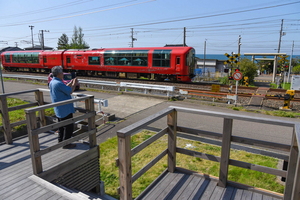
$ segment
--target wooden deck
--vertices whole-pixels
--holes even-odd
[[[198,176],[199,175],[191,175],[187,174],[177,171],[173,173],[168,173],[162,177],[160,179],[154,186],[152,186],[146,194],[142,194],[138,199],[149,200],[172,200],[170,199],[179,200],[242,200],[277,200],[283,198],[277,198],[259,193],[237,188],[230,186],[228,186],[225,188],[217,186],[217,181]]]
[[[38,199],[94,199],[84,195],[78,196],[79,192],[75,195],[73,191],[63,189],[58,185],[52,184],[41,179],[44,184],[41,184],[40,181],[35,181],[38,177],[34,178],[31,160],[28,136],[14,140],[12,145],[5,144],[0,146],[0,199],[31,199],[29,200]],[[59,149],[43,156],[42,157],[42,163],[45,171],[46,170],[53,167],[89,150],[89,144],[77,143],[77,147],[74,149]],[[44,133],[39,135],[41,149],[44,149],[50,146],[57,144],[57,135],[48,133]],[[100,199],[106,199],[104,196]]]

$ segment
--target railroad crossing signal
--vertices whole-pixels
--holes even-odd
[[[279,55],[279,56],[281,59],[277,61],[280,62],[284,63],[288,61],[288,60],[285,59],[289,57],[289,55],[283,56],[284,55]]]
[[[234,63],[236,63],[237,65],[241,64],[237,61],[239,60],[235,60],[239,57],[240,57],[240,54],[235,54],[234,56],[232,52],[232,55],[230,55],[226,53],[225,52],[225,57],[226,55],[229,59],[223,63],[225,64],[225,65],[229,63],[232,65]]]

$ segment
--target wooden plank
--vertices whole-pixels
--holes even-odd
[[[246,151],[251,153],[263,155],[273,157],[284,160],[288,160],[289,158],[288,154],[287,156],[286,154],[273,152],[260,149],[258,149],[251,147],[246,147],[248,146],[233,144],[232,142],[231,147],[231,149],[241,150]],[[205,143],[211,144],[215,145],[220,146],[222,145],[221,141],[213,140],[207,138],[201,137],[196,136],[185,133],[179,133],[178,131],[177,136],[177,137],[181,137],[186,139],[198,141]]]
[[[8,187],[6,187],[0,190],[0,199],[4,199],[9,196],[17,192],[22,188],[25,188],[33,184],[25,178],[26,179],[23,179]]]
[[[57,178],[81,165],[91,159],[98,156],[98,149],[99,148],[95,147],[67,161],[48,170],[43,172],[43,173],[38,174],[38,176],[50,182],[56,179]]]
[[[40,173],[43,171],[42,166],[42,162],[41,157],[36,157],[34,156],[35,152],[39,151],[40,149],[39,140],[38,135],[32,135],[32,130],[37,128],[36,114],[34,113],[27,113],[26,115],[27,125],[27,129],[29,141],[31,158],[32,162],[33,170],[33,172],[36,176],[39,172]]]
[[[239,115],[228,113],[216,112],[204,110],[194,109],[179,107],[173,106],[168,107],[171,109],[174,109],[178,111],[188,113],[205,115],[210,116],[219,117],[224,118],[241,120],[245,121],[261,123],[265,124],[269,124],[281,126],[293,127],[295,123],[295,122],[286,121],[282,120],[273,119],[269,119],[257,117],[251,117],[244,115]]]
[[[184,178],[184,174],[180,173],[175,173],[175,175],[174,179],[170,181],[168,185],[167,184],[165,188],[162,192],[157,198],[158,199],[164,199],[175,189],[177,184],[179,184],[182,179]]]
[[[168,200],[173,199],[177,199],[181,194],[184,189],[189,182],[192,180],[193,177],[189,175],[183,173],[179,173],[179,174],[183,174],[184,175],[183,177],[173,190],[172,192],[168,194],[168,196],[164,199]],[[176,173],[178,173],[177,171]],[[187,184],[186,182],[188,182]]]
[[[30,107],[37,106],[38,106],[38,102],[35,102],[27,104],[11,107],[9,107],[8,110],[9,112],[12,111],[18,110]]]
[[[154,122],[171,113],[175,109],[169,108],[167,108],[163,110],[158,112],[157,113],[150,116],[133,124],[122,129],[117,132],[117,135],[120,137],[125,137],[132,134],[133,133],[146,126]]]
[[[177,147],[176,150],[176,152],[187,155],[200,158],[209,160],[211,161],[220,162],[221,158],[217,156],[212,155],[199,152],[191,150],[181,148]]]
[[[90,112],[94,112],[95,111],[94,108],[94,98],[93,96],[85,100],[85,106],[86,110]],[[95,129],[96,125],[95,127],[95,117],[96,113],[95,115],[89,117],[88,120],[88,130],[90,130]],[[91,148],[97,145],[96,136],[96,132],[93,134],[89,135],[89,140],[90,148]]]
[[[43,200],[48,199],[55,195],[56,194],[52,191],[50,191],[46,192],[43,196],[42,194],[41,196],[35,199],[39,200]]]
[[[220,199],[225,200],[230,200],[234,192],[235,188],[230,186],[227,186],[224,190],[224,191],[221,197],[220,198]]]
[[[273,200],[273,198],[269,196],[265,195],[263,195],[262,199],[265,200]]]
[[[177,126],[177,130],[178,132],[182,132],[184,133],[196,135],[200,136],[204,136],[210,138],[218,139],[222,139],[222,134],[208,131],[201,130],[190,128],[179,126]]]
[[[84,97],[81,97],[73,99],[62,101],[61,102],[53,103],[37,107],[33,108],[26,109],[25,112],[26,113],[30,113],[39,111],[44,110],[50,108],[57,107],[59,106],[68,104],[80,101],[84,101],[92,96],[93,95],[88,95]]]
[[[22,94],[33,92],[40,91],[38,89],[35,89],[31,90],[22,91],[18,92],[10,93],[1,94],[0,97],[4,97],[17,95]]]
[[[141,176],[146,172],[153,166],[158,162],[166,155],[167,155],[168,151],[168,149],[165,149],[165,150],[152,160],[146,165],[135,174],[132,177],[132,183],[133,183]]]
[[[131,136],[129,135],[124,138],[125,137],[119,137],[118,135],[118,146],[119,166],[119,175],[120,195],[120,199],[123,200],[131,200],[132,198],[132,180],[131,161]]]
[[[277,143],[270,142],[259,140],[247,138],[245,138],[237,136],[232,136],[232,142],[242,143],[243,144],[247,144],[260,147],[264,147],[273,149],[285,151],[289,152],[290,148],[290,145],[288,145]]]
[[[258,193],[253,192],[253,194],[252,199],[255,200],[263,200],[263,195]]]
[[[214,190],[217,185],[217,182],[213,181],[210,181],[205,190],[203,194],[200,199],[203,200],[209,200]]]
[[[38,103],[39,106],[45,105],[44,104],[43,92],[40,91],[36,91],[35,94],[35,98]],[[42,126],[46,126],[45,111],[46,110],[40,110],[39,113],[40,121],[40,125]]]
[[[232,132],[233,120],[231,119],[224,118],[223,125],[223,134],[222,143],[221,158],[220,163],[219,180],[218,185],[224,188],[225,188],[227,184],[228,172],[229,162],[231,143],[231,138]]]
[[[300,177],[299,179],[300,175],[300,155],[298,151],[297,165],[296,163],[295,176],[294,183],[292,193],[292,199],[295,200],[299,200],[300,198]],[[299,148],[298,146],[298,150],[299,152]]]
[[[232,196],[231,200],[241,200],[244,190],[242,189],[240,189],[236,188]]]
[[[229,164],[235,166],[240,167],[257,171],[274,175],[284,177],[286,177],[287,173],[285,170],[281,170],[272,168],[259,165],[257,165],[240,161],[236,160],[229,159]]]
[[[4,96],[0,95],[0,105],[1,113],[3,128],[4,135],[6,144],[11,144],[13,143],[12,138],[12,136],[10,122],[8,109],[7,100],[6,96]]]
[[[151,144],[155,141],[160,138],[167,133],[168,127],[167,127],[163,129],[156,134],[151,137],[142,143],[135,147],[131,150],[131,157],[132,157],[142,150],[146,147]]]
[[[47,190],[43,189],[43,188],[36,184],[34,184],[38,187],[33,188],[35,189],[29,190],[25,192],[19,197],[13,200],[19,200],[30,199],[30,200],[34,199],[35,194],[36,195],[41,196],[39,195],[41,191],[45,192],[41,194],[43,194],[47,192]]]
[[[77,121],[79,121],[96,115],[96,112],[94,111],[83,115],[69,119],[53,124],[48,125],[37,129],[36,128],[32,130],[32,135],[37,135],[41,133],[44,133],[51,130],[56,129],[63,126],[74,123]]]
[[[193,192],[189,198],[189,200],[197,200],[201,197],[210,181],[207,179],[203,178],[203,182],[199,182],[199,184],[198,184]]]
[[[204,179],[199,177],[193,176],[193,178],[182,193],[181,194],[178,199],[182,200],[186,200],[189,199],[189,198],[194,191],[198,184],[202,184],[204,181]]]
[[[55,150],[60,148],[66,145],[79,140],[82,138],[86,137],[92,134],[95,134],[97,130],[96,128],[94,129],[93,129],[84,133],[78,135],[69,139],[63,141],[57,144],[55,144],[55,145],[39,151],[35,152],[34,155],[35,157],[39,157],[48,153]]]
[[[176,165],[176,153],[177,135],[177,112],[175,111],[171,112],[173,113],[168,114],[167,118],[168,130],[168,171],[172,173],[175,171]]]
[[[36,188],[38,185],[33,183],[34,182],[31,182],[32,184],[25,188],[20,189],[19,191],[5,198],[7,200],[14,200],[19,197],[21,196],[28,191],[30,191]]]
[[[253,192],[251,191],[244,190],[241,200],[251,200],[252,198],[252,196]]]
[[[143,197],[152,189],[156,186],[158,185],[158,183],[164,179],[168,173],[168,171],[166,168],[151,184],[150,182],[150,186],[149,184],[146,189],[135,198],[135,200],[139,200],[143,198],[141,197]]]
[[[290,145],[287,145],[279,143],[270,142],[259,140],[247,138],[236,136],[231,136],[231,141],[234,142],[238,143],[247,144],[260,147],[264,147],[273,149],[285,151],[289,151],[290,149]],[[220,139],[222,138],[222,134],[208,131],[200,130],[184,127],[178,126],[177,129],[177,131],[187,133],[185,134],[190,134],[207,137],[209,138]]]
[[[209,198],[212,200],[217,200],[221,199],[221,197],[225,189],[225,188],[218,186],[217,185],[212,193],[211,197]]]

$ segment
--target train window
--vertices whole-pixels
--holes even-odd
[[[100,57],[94,57],[96,56],[92,57],[89,57],[88,64],[91,65],[100,65]]]
[[[18,53],[13,53],[12,55],[12,59],[13,63],[18,63]]]
[[[43,58],[43,62],[46,63],[47,63],[47,57],[45,55]]]
[[[19,63],[25,63],[25,54],[24,53],[20,53],[18,56],[19,61],[18,59]]]
[[[71,63],[71,58],[69,57],[67,57],[67,63]]]
[[[177,57],[177,62],[176,62],[178,66],[180,63],[180,57]]]
[[[26,53],[25,56],[25,62],[28,63],[32,63],[32,54],[30,53]]]
[[[110,65],[129,66],[148,66],[148,54],[149,50],[125,50],[115,51],[111,50],[109,51],[105,51],[104,56],[104,65]]]
[[[32,53],[32,63],[39,63],[39,53]]]
[[[7,63],[11,63],[11,61],[10,54],[5,54],[5,62]]]
[[[173,50],[154,50],[153,53],[153,66],[156,67],[170,67],[171,51]]]

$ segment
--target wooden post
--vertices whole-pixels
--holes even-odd
[[[228,174],[228,170],[230,154],[231,139],[232,131],[233,119],[230,119],[224,118],[223,127],[222,145],[221,154],[220,169],[218,186],[222,187],[226,187]]]
[[[292,137],[292,141],[291,146],[289,159],[288,166],[287,174],[286,183],[284,194],[284,200],[290,200],[292,196],[292,192],[294,183],[296,166],[297,162],[298,153],[297,142],[295,131],[295,126],[294,129]]]
[[[86,110],[90,111],[94,111],[94,96],[90,97],[90,98],[85,100],[85,106]],[[89,136],[89,140],[90,148],[91,148],[97,145],[96,137],[96,133],[93,134]],[[95,128],[95,115],[89,118],[88,119],[88,130],[91,130]]]
[[[11,144],[13,143],[12,138],[11,128],[10,123],[9,115],[7,103],[7,97],[5,96],[1,96],[0,99],[1,112],[3,127],[4,133],[6,144]]]
[[[37,175],[43,171],[42,166],[41,156],[35,158],[35,152],[39,151],[40,149],[39,140],[38,135],[32,135],[32,130],[37,128],[37,121],[35,112],[31,112],[33,113],[26,113],[27,128],[29,140],[31,157],[32,160],[33,172],[36,176]]]
[[[39,105],[39,106],[44,105],[44,103],[43,92],[39,91],[36,91],[35,94],[35,98]],[[41,110],[40,112],[39,110],[40,124],[42,126],[46,126],[45,110]]]
[[[294,181],[293,190],[292,199],[295,200],[299,200],[300,198],[300,177],[299,179],[300,175],[300,155],[298,151],[297,165],[296,166]],[[299,151],[299,148],[298,149]]]
[[[118,146],[119,166],[119,175],[120,195],[120,199],[123,200],[131,200],[132,198],[132,180],[131,161],[131,135],[124,137],[119,137],[118,135]]]
[[[175,171],[176,165],[176,150],[177,132],[177,111],[175,110],[167,116],[168,132],[168,171],[172,173]]]

